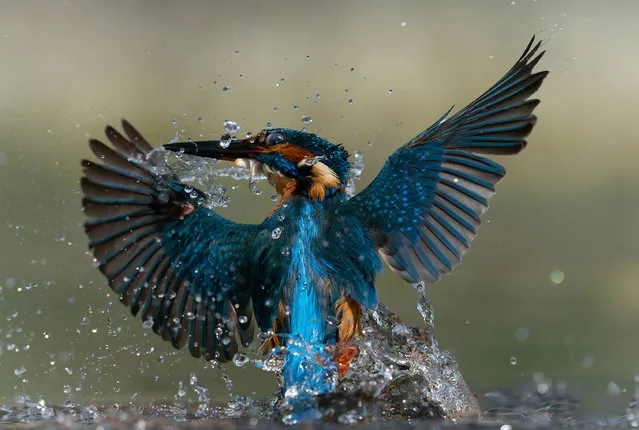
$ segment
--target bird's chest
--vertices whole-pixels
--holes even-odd
[[[290,210],[288,214],[280,214],[280,224],[272,230],[272,248],[271,257],[280,269],[277,282],[282,287],[280,318],[286,318],[291,332],[299,334],[307,341],[319,341],[325,337],[324,321],[331,309],[330,278],[330,268],[323,253],[322,244],[326,229],[326,221],[321,211],[322,208],[312,203],[303,202]]]
[[[274,305],[280,302],[285,312],[309,316],[318,312],[325,317],[334,313],[334,303],[343,296],[349,296],[365,307],[374,306],[376,302],[374,279],[380,268],[380,261],[373,244],[360,223],[353,217],[340,215],[335,209],[338,202],[331,205],[330,201],[317,202],[299,198],[290,200],[272,215],[272,222],[257,242],[260,249],[255,249],[254,255],[261,261],[258,287],[272,294]],[[294,304],[304,304],[293,309]]]
[[[285,288],[285,294],[292,294],[296,291],[315,290],[315,294],[320,294],[326,288],[329,281],[329,268],[325,256],[328,251],[322,244],[325,240],[327,221],[322,207],[310,202],[302,202],[294,208],[281,224],[280,231],[275,231],[275,237],[280,234],[281,243],[276,246],[280,251],[281,265],[287,269],[282,272],[282,281]]]

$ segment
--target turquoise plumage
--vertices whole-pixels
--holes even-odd
[[[157,167],[150,144],[127,122],[123,121],[124,136],[109,126],[105,132],[114,149],[92,139],[89,146],[102,163],[84,160],[83,192],[87,234],[98,266],[113,289],[134,314],[151,323],[154,331],[178,348],[187,346],[193,356],[220,361],[230,360],[238,350],[238,342],[247,347],[253,340],[255,327],[271,336],[264,344],[265,349],[286,347],[282,392],[286,403],[313,418],[313,397],[332,392],[350,362],[349,341],[358,335],[361,310],[376,306],[375,279],[384,263],[409,283],[436,281],[454,268],[471,245],[496,184],[506,174],[502,166],[482,155],[512,155],[523,149],[536,118],[532,113],[539,101],[528,99],[539,87],[548,72],[532,73],[542,54],[533,39],[515,65],[485,94],[448,119],[448,114],[392,154],[372,184],[348,201],[345,192],[349,168],[348,153],[341,147],[304,131],[285,129],[265,129],[254,137],[223,144],[216,141],[165,144],[165,149],[226,160],[240,160],[255,173],[264,173],[282,198],[271,214],[261,224],[240,224],[221,217],[207,203],[205,194],[181,182],[172,172]]]

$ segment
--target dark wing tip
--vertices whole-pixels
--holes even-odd
[[[130,140],[139,150],[145,154],[153,150],[152,146],[148,142],[126,119],[122,119],[121,124],[123,129]]]
[[[543,41],[539,40],[535,45],[536,35],[533,35],[527,46],[517,62],[519,63],[522,62],[526,63],[534,56],[541,46]],[[542,57],[545,52],[546,51],[542,51],[538,57]]]

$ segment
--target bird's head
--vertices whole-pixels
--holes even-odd
[[[349,167],[348,154],[341,145],[335,145],[317,135],[298,130],[282,128],[264,129],[256,135],[243,139],[233,139],[196,142],[171,143],[164,145],[165,149],[192,155],[231,161],[249,168],[251,175],[263,173],[281,195],[302,194],[314,200],[322,200],[326,197],[343,192],[349,177]]]

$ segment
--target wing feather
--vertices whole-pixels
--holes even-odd
[[[88,144],[100,162],[83,160],[84,176],[81,180],[84,210],[87,217],[85,228],[96,263],[124,304],[130,307],[132,314],[153,322],[153,331],[179,349],[187,345],[192,355],[223,361],[231,359],[237,350],[236,326],[243,346],[250,344],[253,336],[253,306],[249,282],[251,269],[250,243],[261,227],[256,225],[243,225],[226,220],[203,204],[204,194],[198,190],[189,189],[172,174],[159,174],[154,161],[149,156],[153,148],[128,122],[122,121],[124,135],[108,125],[105,132],[113,148],[93,139]],[[242,322],[238,323],[236,309],[243,314]]]
[[[419,281],[435,282],[444,274],[450,272],[468,250],[481,222],[481,216],[488,208],[488,200],[495,194],[495,185],[505,174],[504,167],[477,154],[492,154],[505,155],[519,153],[526,145],[526,139],[537,120],[532,113],[540,100],[527,100],[540,86],[548,72],[532,72],[544,53],[538,53],[541,43],[535,44],[533,37],[520,59],[496,84],[474,101],[450,118],[444,117],[392,154],[379,174],[367,188],[342,205],[341,212],[355,214],[368,228],[378,247],[378,252],[391,269],[408,282],[415,283]]]

